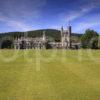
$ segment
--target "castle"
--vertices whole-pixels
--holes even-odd
[[[40,37],[34,38],[24,37],[18,38],[14,40],[14,49],[45,49],[46,47],[45,48],[46,39],[45,32],[43,32],[43,37],[38,38]]]
[[[77,45],[77,49],[78,47],[79,49],[81,44],[79,43],[72,43],[71,41],[72,27],[70,26],[69,25],[67,31],[64,30],[62,26],[61,29],[61,38],[60,42],[56,42],[52,41],[48,43],[48,40],[46,36],[45,31],[43,31],[43,36],[42,37],[30,38],[26,37],[16,38],[14,41],[14,48],[17,49],[46,49],[47,47],[47,42],[49,46],[53,49],[65,49],[76,48]]]

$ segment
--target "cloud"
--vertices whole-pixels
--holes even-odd
[[[26,24],[26,23],[15,21],[8,21],[7,25],[12,27],[18,30],[25,31],[32,30],[34,28],[31,26]]]
[[[29,30],[33,28],[32,26],[27,23],[31,23],[30,22],[36,23],[39,17],[40,19],[41,15],[41,10],[44,5],[45,7],[46,1],[47,0],[42,0],[42,3],[41,0],[2,0],[4,1],[0,1],[1,6],[0,7],[0,21],[4,22],[5,25],[13,28],[14,29],[18,30],[23,31]]]
[[[35,15],[38,11],[39,12],[42,7],[46,4],[46,0],[42,0],[42,3],[41,0],[2,0],[0,3],[1,4],[0,8],[0,12],[4,12],[6,16],[7,15],[11,17],[18,15],[17,16],[17,17],[26,16],[27,18],[27,15],[32,15],[33,13],[33,16],[35,12]]]
[[[5,23],[6,25],[11,27],[17,30],[25,31],[30,30],[34,29],[33,28],[32,26],[28,25],[25,23],[21,21],[17,21],[16,19],[16,21],[9,18],[5,16],[0,16],[0,21]]]
[[[92,26],[92,27],[99,24],[94,20],[96,20],[95,16],[93,19],[91,17],[91,16],[87,18],[88,20],[85,19],[83,20],[86,22],[76,22],[79,21],[75,19],[77,19],[82,20],[83,16],[88,15],[91,11],[100,6],[100,0],[74,0],[76,1],[71,0],[63,0],[59,2],[62,2],[61,6],[64,5],[62,8],[62,10],[56,8],[56,4],[54,7],[55,8],[54,10],[52,6],[52,9],[50,11],[53,9],[53,11],[49,13],[51,14],[52,12],[52,15],[47,14],[46,18],[47,23],[42,23],[45,22],[44,14],[45,16],[50,6],[48,0],[14,0],[4,0],[0,1],[1,6],[0,7],[0,21],[4,22],[5,25],[17,30],[23,31],[24,30],[29,30],[35,28],[43,28],[47,27],[50,28],[54,28],[59,29],[62,25],[67,26],[66,23],[69,21],[71,21],[72,25],[75,21],[76,25],[74,29],[78,31],[80,30],[84,30],[81,28],[80,29],[77,27],[81,27],[78,25],[86,25],[82,27],[86,28]],[[47,9],[44,10],[44,13],[42,9],[46,4]],[[63,3],[63,1],[65,1],[66,3],[66,7]],[[90,22],[87,21],[90,19],[92,19]],[[58,14],[58,17],[54,17],[52,16],[57,16]],[[64,9],[67,9],[66,12]],[[67,3],[67,1],[68,1],[70,2]],[[54,11],[58,10],[57,11],[57,12]],[[51,21],[52,18],[52,23]],[[59,4],[58,2],[57,4]],[[64,10],[64,12],[62,11]],[[34,28],[33,26],[34,24]]]
[[[67,13],[60,14],[60,19],[62,19],[62,21],[67,22],[65,21],[69,22],[67,21],[73,21],[78,18],[86,14],[92,10],[94,8],[92,7],[88,7],[86,8],[82,8],[78,10],[70,11],[66,14]]]
[[[84,19],[74,24],[74,28],[73,26],[75,32],[83,32],[88,28],[92,28],[92,29],[96,27],[100,26],[100,22],[99,17],[100,19],[100,14],[97,14],[93,16],[85,16]],[[84,20],[85,20],[85,21],[84,22]]]
[[[85,22],[80,22],[82,23],[77,23],[76,27],[75,25],[74,28],[74,32],[84,32],[86,29],[90,28],[88,29],[93,29],[93,27],[100,25],[100,23],[98,22],[93,22],[89,23]]]
[[[85,2],[79,1],[78,3],[78,7],[76,4],[75,8],[76,6],[75,10],[70,10],[66,12],[68,13],[65,12],[61,13],[58,15],[61,20],[62,18],[63,23],[64,22],[68,21],[66,22],[71,21],[73,21],[78,18],[82,17],[82,16],[87,14],[93,10],[94,9],[100,6],[100,1],[97,2],[96,0],[89,0]],[[85,0],[83,0],[83,1],[84,1]]]
[[[98,16],[96,12],[95,16],[92,12],[92,16],[90,15],[89,17],[89,13],[90,13],[95,9],[99,7],[100,7],[100,0],[96,1],[98,0],[77,0],[77,2],[71,6],[73,8],[67,9],[69,10],[63,12],[62,14],[62,11],[59,15],[58,13],[59,21],[60,23],[65,26],[68,25],[65,23],[68,23],[70,21],[72,23],[74,32],[79,32],[77,33],[85,31],[87,28],[92,28],[100,25],[100,20],[99,22],[100,16],[99,14]],[[73,24],[74,22],[74,26]]]

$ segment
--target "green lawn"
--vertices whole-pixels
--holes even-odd
[[[12,50],[0,50],[0,100],[100,100],[100,51],[82,50],[77,51],[65,50],[37,50],[16,51]]]

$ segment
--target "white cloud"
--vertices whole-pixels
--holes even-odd
[[[65,21],[69,22],[67,21],[72,21],[86,14],[92,10],[94,8],[92,7],[88,7],[86,8],[82,8],[78,10],[73,11],[69,11],[67,14],[65,13],[58,15],[61,17],[59,18],[63,20],[61,21],[67,22]]]
[[[73,21],[78,18],[83,17],[81,16],[85,15],[91,11],[95,8],[100,6],[100,1],[97,2],[96,0],[90,0],[86,2],[81,5],[78,5],[75,9],[75,10],[70,11],[72,10],[70,10],[66,13],[67,12],[61,13],[58,15],[60,19],[64,22]],[[79,4],[79,2],[77,3]],[[80,2],[81,2],[81,1],[80,0]]]
[[[28,13],[30,15],[34,14],[33,15],[39,12],[44,5],[46,4],[46,0],[42,0],[42,3],[41,0],[2,0],[4,1],[0,2],[1,7],[0,8],[0,12],[2,12],[2,11],[6,14],[11,17],[14,16],[21,17],[22,16],[26,16],[27,17]]]
[[[87,28],[91,29],[96,26],[100,25],[100,23],[98,22],[93,22],[89,23],[85,22],[80,22],[82,23],[77,23],[76,27],[75,25],[74,28],[74,32],[79,32],[77,33],[82,32],[83,32],[87,29],[89,29]]]
[[[12,27],[18,30],[25,31],[32,30],[33,28],[33,27],[22,22],[14,21],[8,21],[7,25]]]
[[[25,31],[30,30],[34,29],[33,28],[33,27],[28,25],[25,23],[21,21],[17,21],[16,19],[16,21],[4,16],[0,16],[0,21],[5,23],[6,25],[11,27],[17,30]]]
[[[77,5],[75,9],[73,10],[69,9],[67,12],[63,12],[62,14],[62,12],[57,16],[59,16],[59,20],[62,25],[66,26],[69,21],[72,23],[75,22],[75,25],[73,26],[74,32],[83,32],[88,28],[92,28],[100,25],[100,15],[95,14],[97,15],[87,16],[87,17],[85,16],[89,14],[87,13],[89,13],[96,8],[98,8],[100,5],[100,0],[96,1],[98,0],[90,0],[83,2],[82,1],[85,1],[83,0],[81,1],[82,0],[79,0],[78,4],[79,4],[81,5]],[[79,20],[75,20],[81,18],[80,22]],[[84,18],[85,17],[87,18]]]
[[[88,16],[84,17],[84,19],[83,20],[78,22],[74,24],[73,28],[75,32],[83,32],[88,28],[92,28],[100,26],[100,22],[99,17],[100,19],[100,14],[97,14],[93,16]]]
[[[32,19],[33,23],[36,23],[36,21],[41,15],[41,9],[44,5],[45,7],[46,1],[47,0],[42,0],[42,3],[41,0],[21,0],[23,1],[19,0],[4,0],[0,3],[3,3],[1,4],[0,15],[0,21],[4,22],[6,26],[8,26],[16,30],[24,31],[31,30],[34,28],[30,25],[28,25],[28,21],[31,21]]]

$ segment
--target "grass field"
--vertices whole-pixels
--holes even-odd
[[[36,50],[38,51],[32,50],[21,51],[7,50],[0,50],[0,100],[100,100],[100,51],[83,50],[75,51],[67,50],[69,51],[63,50]]]

